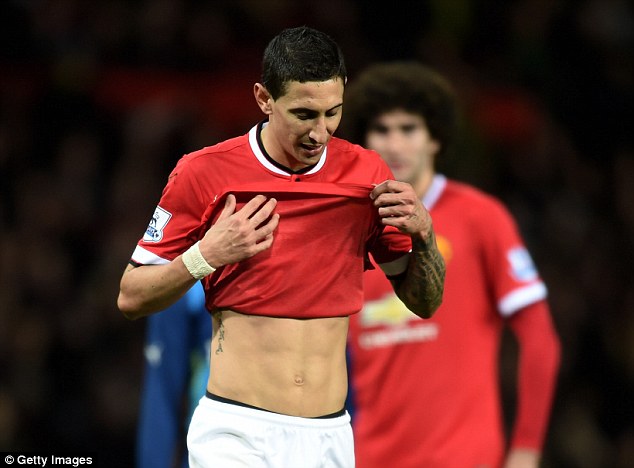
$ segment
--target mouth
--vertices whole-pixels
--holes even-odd
[[[389,167],[394,171],[402,170],[402,169],[406,167],[405,164],[398,162],[393,162],[393,161],[388,163]]]
[[[324,146],[325,145],[316,145],[300,144],[300,146],[310,157],[314,157],[319,156],[323,152]]]

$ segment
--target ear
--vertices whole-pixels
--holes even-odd
[[[430,142],[431,147],[432,151],[431,151],[435,159],[442,147],[441,143],[437,140],[435,139],[431,139]]]
[[[262,112],[267,115],[270,115],[272,112],[272,104],[273,100],[269,93],[264,86],[260,83],[256,83],[254,86],[254,93],[255,99]]]

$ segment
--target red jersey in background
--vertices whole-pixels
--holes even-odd
[[[524,307],[546,298],[546,288],[539,276],[509,213],[497,200],[473,188],[437,175],[423,202],[432,215],[438,246],[446,262],[446,279],[442,305],[431,319],[423,320],[411,313],[396,296],[384,274],[378,268],[365,273],[365,304],[362,312],[351,317],[349,340],[351,364],[351,391],[353,396],[355,447],[358,468],[454,468],[499,467],[505,450],[498,375],[498,354],[504,319]]]

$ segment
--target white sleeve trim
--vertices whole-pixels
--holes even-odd
[[[502,316],[507,317],[512,315],[521,308],[534,303],[547,297],[547,288],[543,282],[538,282],[519,289],[514,290],[502,298],[498,303],[498,309]]]
[[[407,268],[409,261],[409,254],[406,254],[393,261],[386,263],[378,264],[384,273],[388,276],[394,276],[403,273]]]
[[[137,245],[132,255],[132,259],[133,261],[142,265],[158,265],[170,263],[170,261],[162,258],[153,253],[146,249]]]

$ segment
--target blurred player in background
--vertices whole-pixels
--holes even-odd
[[[343,136],[379,153],[388,164],[397,179],[411,184],[432,216],[438,244],[447,266],[444,300],[435,317],[424,321],[407,311],[378,270],[366,272],[364,311],[351,317],[349,344],[353,422],[357,468],[537,468],[547,428],[560,359],[560,343],[551,319],[545,287],[524,244],[514,220],[500,201],[472,187],[437,174],[434,163],[448,150],[457,126],[456,98],[448,81],[434,71],[415,62],[393,62],[370,66],[347,86],[342,124]],[[503,327],[508,326],[519,344],[517,405],[510,445],[505,442],[499,383],[498,363]]]
[[[212,331],[209,314],[204,305],[204,293],[201,283],[197,282],[181,299],[163,311],[148,317],[145,350],[145,364],[137,434],[136,463],[137,468],[163,468],[188,467],[186,441],[186,433],[193,410],[205,391],[209,370],[209,349]]]

